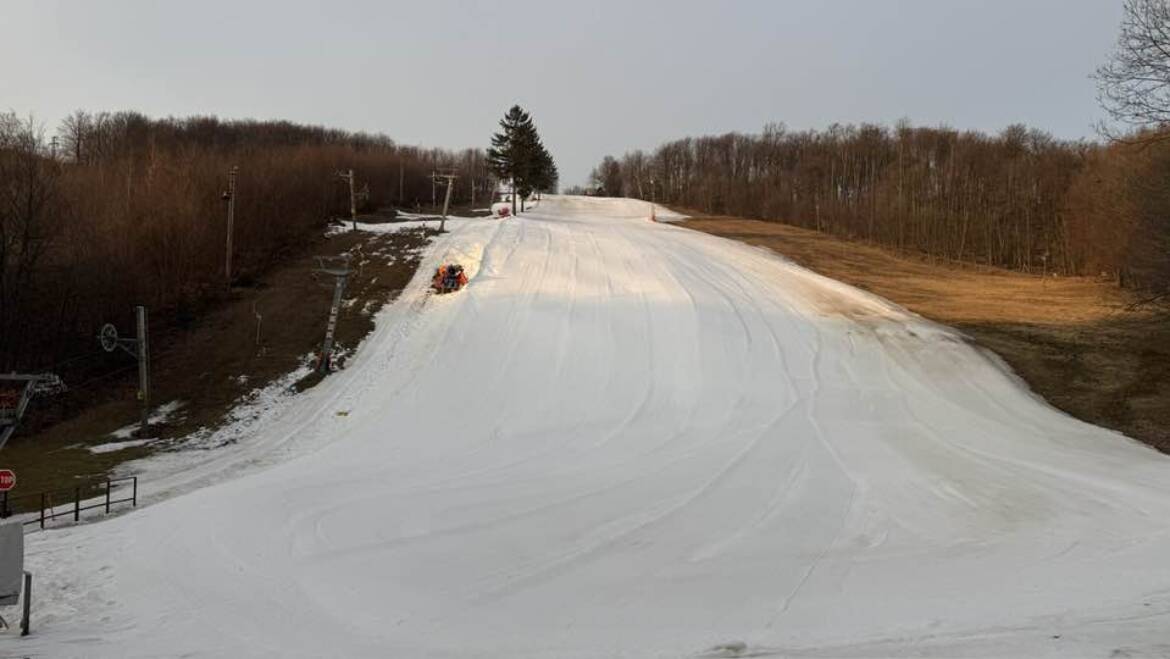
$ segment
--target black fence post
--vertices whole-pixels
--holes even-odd
[[[81,488],[76,486],[75,491],[75,498],[74,519],[75,523],[79,521],[80,512],[81,492]]]
[[[136,475],[133,478],[132,503],[132,507],[136,507],[137,493],[137,489],[138,479]]]
[[[108,478],[107,483],[105,502],[105,514],[110,514],[111,494],[111,482]]]
[[[21,625],[21,636],[28,636],[30,632],[31,602],[32,592],[32,574],[25,570],[24,575],[23,614]]]
[[[40,528],[43,529],[45,528],[45,513],[46,497],[46,493],[42,492],[40,498]]]

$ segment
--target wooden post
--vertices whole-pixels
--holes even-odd
[[[132,506],[136,508],[137,492],[137,476],[134,476],[132,482],[133,486],[132,493]]]
[[[110,514],[111,496],[111,482],[108,478],[107,483],[107,487],[105,499],[105,514]]]
[[[46,497],[46,493],[42,492],[40,499],[40,517],[39,521],[41,530],[45,528],[45,517]]]
[[[255,345],[260,347],[261,341],[261,337],[262,315],[258,311],[256,302],[254,301],[252,306],[254,315],[257,321],[255,339]]]
[[[148,332],[146,310],[145,306],[136,306],[138,360],[140,383],[140,396],[142,404],[142,413],[139,434],[139,438],[146,438],[149,428],[150,394],[149,369],[149,353]]]
[[[232,264],[234,221],[234,215],[236,191],[236,179],[239,167],[233,166],[229,172],[228,209],[226,247],[225,266],[225,277],[228,287],[231,288],[232,274]]]

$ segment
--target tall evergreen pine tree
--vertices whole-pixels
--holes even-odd
[[[489,164],[497,177],[511,180],[511,193],[512,213],[516,213],[516,197],[518,192],[522,200],[537,190],[554,190],[557,180],[556,168],[551,156],[542,143],[530,115],[517,105],[511,108],[500,122],[501,130],[491,137],[492,146],[486,151]]]

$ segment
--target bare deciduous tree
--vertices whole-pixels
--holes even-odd
[[[671,141],[650,153],[633,151],[619,160],[608,156],[594,171],[591,181],[605,194],[649,198],[709,213],[776,220],[959,261],[986,263],[1028,271],[1077,271],[1079,265],[1070,261],[1063,228],[1065,194],[1081,163],[1081,150],[1096,147],[1058,141],[1042,132],[1016,125],[995,136],[942,128],[914,128],[902,123],[894,130],[865,123],[859,126],[834,125],[823,131],[790,132],[774,124],[756,136],[736,133]]]
[[[621,196],[623,190],[622,169],[617,160],[610,156],[606,156],[600,165],[592,171],[590,176],[591,184],[604,196]]]
[[[1099,97],[1102,105],[1114,121],[1130,128],[1155,129],[1170,125],[1170,4],[1165,0],[1125,0],[1124,15],[1117,45],[1108,62],[1100,67],[1094,76],[1098,83]],[[1170,137],[1153,132],[1144,132],[1137,136],[1138,140],[1162,140]],[[1106,127],[1103,131],[1112,138],[1121,137]]]
[[[40,268],[60,224],[60,209],[57,204],[59,170],[56,163],[43,156],[43,136],[32,119],[20,120],[13,114],[0,114],[0,337],[3,348],[0,352],[18,352],[23,348],[33,322],[22,314],[28,300],[36,298],[39,292],[35,288]]]
[[[85,142],[87,135],[92,132],[93,119],[89,113],[78,109],[63,120],[58,131],[65,153],[77,163],[83,162],[84,150],[87,146]]]

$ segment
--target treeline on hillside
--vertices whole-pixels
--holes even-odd
[[[607,156],[592,174],[594,190],[600,194],[651,199],[709,213],[779,221],[962,262],[990,264],[1024,271],[1112,276],[1134,287],[1163,288],[1170,284],[1168,252],[1170,234],[1170,145],[1157,144],[1141,149],[1057,140],[1042,132],[1015,125],[996,135],[942,128],[912,127],[904,122],[892,129],[877,125],[833,126],[823,131],[792,132],[779,125],[768,125],[761,134],[733,134],[674,140],[649,153],[634,150],[619,160]]]
[[[336,173],[352,167],[364,207],[429,205],[435,193],[430,173],[437,169],[459,171],[452,198],[457,203],[489,197],[494,185],[482,150],[456,152],[396,145],[390,138],[279,122],[225,121],[210,117],[156,120],[131,112],[89,114],[80,111],[67,118],[52,141],[32,120],[0,113],[0,371],[48,369],[65,360],[95,351],[94,333],[103,321],[128,319],[135,303],[149,306],[155,326],[188,321],[197,308],[225,291],[226,203],[222,197],[231,167],[238,167],[235,216],[233,273],[237,284],[248,282],[288,251],[302,249],[305,242],[321,235],[329,216],[348,216],[348,185]]]

